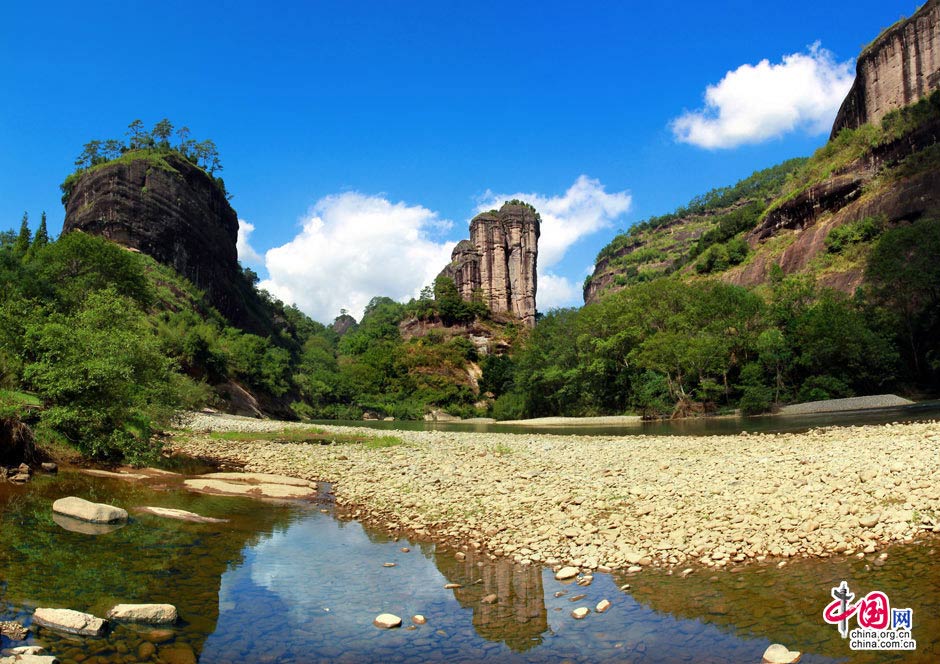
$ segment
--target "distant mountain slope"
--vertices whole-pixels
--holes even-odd
[[[784,275],[810,274],[822,284],[852,294],[863,282],[866,263],[880,236],[888,229],[940,217],[940,0],[929,0],[912,16],[885,30],[859,55],[856,80],[835,121],[830,141],[807,160],[792,160],[757,173],[731,187],[714,190],[671,214],[649,219],[617,237],[599,253],[593,274],[584,282],[584,299],[587,304],[628,286],[677,272],[689,278],[712,274],[726,282],[749,287],[762,286],[778,266]]]

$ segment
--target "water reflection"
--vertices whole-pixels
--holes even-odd
[[[628,578],[599,574],[587,588],[555,580],[550,570],[497,561],[469,552],[464,559],[427,543],[397,541],[354,522],[335,519],[328,503],[279,505],[234,498],[210,497],[64,473],[60,478],[39,478],[31,488],[0,487],[0,620],[15,618],[27,621],[36,605],[64,606],[103,615],[115,602],[168,602],[178,605],[183,622],[171,629],[118,627],[104,639],[78,639],[39,629],[30,639],[46,646],[66,664],[85,662],[258,662],[609,662],[757,662],[769,643],[778,641],[805,652],[803,664],[842,661],[851,653],[835,631],[820,618],[830,587],[843,578],[861,591],[883,589],[897,605],[913,607],[918,652],[903,661],[937,661],[940,641],[940,572],[929,546],[897,548],[882,567],[865,567],[871,560],[797,562],[783,569],[756,567],[715,576],[701,570],[686,579],[649,572]],[[51,501],[68,493],[123,506],[160,505],[231,519],[227,524],[194,524],[141,515],[119,531],[92,536],[62,529],[51,518]],[[402,617],[407,628],[387,631],[374,628],[372,618],[385,611]],[[603,598],[613,603],[609,611],[576,622],[569,614],[577,606],[592,608]],[[426,615],[427,625],[409,626],[414,614]],[[882,655],[851,661],[890,661]],[[626,594],[617,587],[626,581],[633,586]]]
[[[464,560],[458,560],[453,552],[443,551],[434,555],[434,563],[450,583],[457,583],[463,587],[454,590],[454,595],[461,606],[472,611],[472,624],[478,635],[490,641],[505,643],[512,651],[523,652],[543,643],[541,638],[549,629],[542,582],[542,571],[539,567],[515,565],[509,560],[490,561],[488,557],[470,551]]]

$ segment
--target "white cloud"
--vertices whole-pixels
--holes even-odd
[[[538,261],[541,277],[541,269],[553,266],[563,258],[569,247],[582,238],[603,229],[612,227],[614,221],[627,212],[631,208],[632,197],[625,191],[608,194],[599,180],[581,175],[562,196],[547,196],[536,193],[495,194],[489,190],[484,194],[477,208],[477,213],[499,207],[507,200],[518,199],[531,203],[540,214],[542,219]]]
[[[687,112],[672,122],[671,128],[678,141],[709,149],[734,147],[744,144],[762,142],[799,129],[815,134],[829,131],[836,114],[854,79],[853,61],[835,62],[833,54],[816,42],[804,53],[785,55],[781,63],[771,64],[766,58],[756,65],[745,64],[726,74],[718,84],[708,86],[705,93],[705,108],[694,112]]]
[[[237,246],[238,260],[244,264],[258,264],[262,263],[262,258],[250,244],[249,237],[255,229],[254,225],[240,218],[238,221]]]
[[[383,197],[352,192],[324,197],[314,205],[304,220],[301,232],[287,244],[266,251],[264,259],[270,277],[258,285],[287,303],[293,303],[316,320],[330,323],[343,307],[359,320],[371,297],[387,296],[397,300],[405,300],[418,295],[423,286],[429,284],[449,261],[454,242],[436,241],[433,237],[450,227],[451,223],[440,219],[436,213],[423,207],[391,202]]]
[[[550,273],[538,274],[537,293],[537,307],[539,311],[544,312],[554,308],[575,306],[581,304],[583,295],[580,285],[574,283],[566,277]]]
[[[537,306],[540,311],[580,304],[582,295],[580,286],[569,279],[549,271],[563,259],[569,248],[582,238],[604,229],[613,227],[614,222],[631,209],[632,197],[627,191],[607,193],[599,180],[581,174],[562,196],[552,196],[536,193],[495,194],[487,190],[477,208],[478,212],[500,207],[505,200],[520,199],[532,204],[539,212],[542,218],[538,260]]]

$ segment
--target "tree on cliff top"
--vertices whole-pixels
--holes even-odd
[[[185,126],[175,132],[178,139],[176,146],[171,143],[171,138],[174,134],[174,127],[169,119],[165,118],[157,122],[151,131],[147,131],[142,120],[136,119],[129,124],[125,142],[117,139],[93,140],[85,144],[82,151],[74,162],[79,171],[112,161],[130,152],[155,150],[162,152],[176,153],[204,170],[210,175],[222,170],[218,149],[212,140],[208,139],[198,142],[190,138],[190,130]]]

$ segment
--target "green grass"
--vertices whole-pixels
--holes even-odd
[[[333,444],[340,445],[359,445],[371,450],[385,449],[403,445],[403,441],[392,435],[374,436],[367,436],[343,434],[332,434],[321,429],[313,428],[287,428],[278,431],[262,432],[213,432],[209,434],[211,439],[235,442],[266,441],[284,443],[303,443],[327,445]]]
[[[277,431],[263,432],[210,432],[210,438],[218,440],[235,441],[235,442],[256,441],[299,442],[320,442],[326,439],[323,429],[307,428],[288,428]]]
[[[0,402],[11,403],[15,405],[37,407],[41,406],[41,401],[37,396],[25,392],[10,390],[0,389]]]
[[[513,449],[507,445],[503,444],[498,444],[492,448],[492,452],[502,455],[510,455],[513,453]]]

